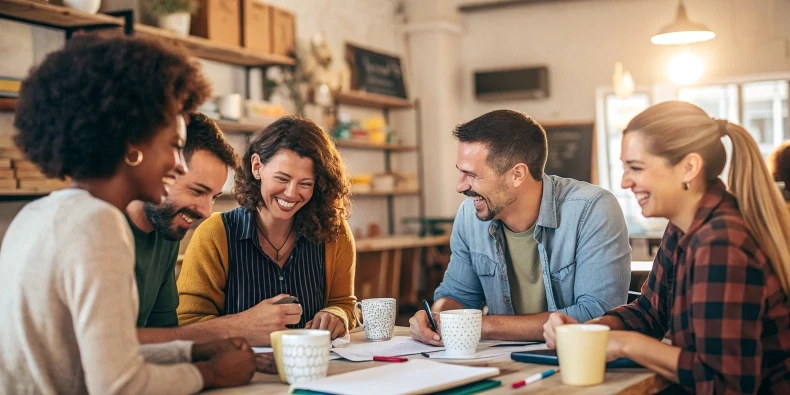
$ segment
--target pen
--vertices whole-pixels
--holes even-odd
[[[431,323],[431,328],[433,331],[438,333],[436,323],[433,317],[432,310],[431,312],[430,306],[427,300],[423,300],[423,306],[425,312],[426,312],[430,325]]]
[[[426,358],[430,358],[430,355],[429,354],[425,352],[421,352],[420,354],[424,357]]]
[[[552,369],[530,376],[523,380],[512,383],[512,388],[519,388],[538,381],[542,379],[550,376],[560,371],[558,367],[557,369]]]
[[[399,357],[376,356],[375,357],[374,355],[373,360],[373,361],[384,362],[407,362],[408,360],[407,358]]]

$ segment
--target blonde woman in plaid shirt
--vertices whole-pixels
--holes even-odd
[[[790,394],[790,303],[787,296],[790,289],[790,215],[753,138],[740,125],[710,118],[702,109],[689,103],[673,101],[655,105],[635,117],[624,131],[621,158],[625,166],[622,187],[633,191],[646,217],[665,217],[670,221],[641,296],[631,304],[615,308],[593,322],[612,327],[607,352],[609,359],[627,357],[667,378],[687,391],[704,394],[723,393],[757,393]],[[549,346],[554,347],[555,326],[574,322],[568,317],[557,313],[552,315],[544,326],[544,336]],[[719,178],[727,159],[722,137],[729,137],[733,147],[727,188]],[[660,341],[666,334],[673,341],[671,346]]]

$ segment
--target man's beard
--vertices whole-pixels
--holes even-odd
[[[167,239],[173,241],[180,241],[185,235],[189,228],[182,228],[173,224],[175,217],[182,213],[195,220],[201,219],[202,215],[187,208],[177,209],[170,203],[166,202],[160,205],[156,205],[151,203],[145,203],[144,206],[145,213],[155,230],[163,235]]]
[[[492,192],[490,196],[500,198],[502,199],[496,199],[503,203],[497,204],[488,199],[483,197],[471,189],[463,192],[464,195],[471,198],[481,197],[486,205],[487,209],[485,213],[480,212],[476,212],[477,218],[482,221],[488,221],[493,220],[496,216],[500,214],[503,209],[515,201],[515,199],[507,195],[507,191],[505,185],[498,184],[496,188]]]

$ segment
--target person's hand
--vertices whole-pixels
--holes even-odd
[[[204,382],[204,388],[219,387],[228,387],[244,385],[249,383],[256,369],[255,358],[252,350],[240,351],[242,350],[221,352],[215,355],[208,361],[196,363]]]
[[[277,374],[278,372],[275,361],[273,352],[269,352],[267,353],[259,353],[255,354],[255,361],[256,369],[258,372],[270,374]]]
[[[244,338],[238,337],[204,343],[194,343],[192,349],[192,362],[206,361],[210,359],[215,355],[222,352],[242,350],[240,351],[248,351],[252,349]]]
[[[276,305],[272,303],[289,295],[281,294],[272,298],[266,299],[249,309],[241,313],[237,314],[237,327],[251,345],[258,346],[267,346],[271,344],[270,337],[270,333],[286,329],[285,325],[291,325],[298,324],[301,318],[302,312],[302,307],[298,304],[292,303]]]
[[[544,331],[543,336],[549,349],[556,349],[556,327],[567,324],[574,324],[579,323],[574,318],[561,313],[555,312],[550,314],[549,318],[543,326]]]
[[[422,342],[422,343],[437,346],[443,346],[440,334],[431,329],[427,314],[424,310],[418,310],[415,314],[409,321],[410,327],[410,332],[412,339]],[[436,325],[440,327],[440,318],[439,314],[433,314]]]
[[[329,331],[331,339],[334,339],[345,335],[347,330],[343,320],[331,313],[323,311],[319,311],[312,320],[308,321],[305,326],[305,329],[325,329]]]

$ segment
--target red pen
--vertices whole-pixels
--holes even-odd
[[[407,358],[399,357],[378,356],[374,356],[372,361],[387,362],[407,362],[408,360]]]

